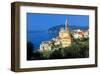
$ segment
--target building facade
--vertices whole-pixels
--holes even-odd
[[[81,39],[82,38],[88,38],[89,36],[89,31],[88,30],[84,30],[76,29],[75,31],[74,29],[72,36],[73,34],[73,38],[77,39],[77,38]]]
[[[72,41],[68,28],[68,23],[67,18],[65,24],[65,29],[63,28],[62,27],[59,33],[59,36],[62,47],[63,48],[70,46],[71,46]]]
[[[52,38],[51,41],[43,41],[40,45],[40,50],[42,51],[51,50],[52,48],[52,46],[61,46],[61,48],[63,48],[71,46],[72,40],[70,39],[72,39],[69,32],[68,27],[68,22],[66,18],[65,27],[66,28],[61,28],[59,32],[59,36],[55,38]]]

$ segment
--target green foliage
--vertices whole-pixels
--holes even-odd
[[[46,59],[58,59],[71,58],[85,58],[89,57],[89,38],[85,38],[81,39],[74,39],[72,45],[69,47],[65,48],[61,48],[61,46],[57,45],[52,45],[52,49],[50,50],[42,51],[38,51],[33,53],[33,58],[41,60]]]
[[[50,59],[59,59],[63,58],[63,55],[60,49],[56,50],[54,50],[50,55]]]
[[[63,53],[65,58],[83,58],[88,57],[88,49],[89,51],[88,45],[84,43],[85,44],[81,43],[79,44],[73,43],[72,46],[64,49],[64,53]]]
[[[34,46],[31,42],[28,42],[27,45],[27,60],[31,60],[33,56],[33,52]]]
[[[52,52],[53,51],[42,51],[41,53],[43,58],[46,59],[48,59],[50,56]]]

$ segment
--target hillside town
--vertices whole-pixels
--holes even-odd
[[[77,39],[88,38],[89,36],[89,30],[85,30],[77,29],[71,31],[73,32],[69,32],[68,25],[68,21],[66,18],[65,27],[66,28],[62,27],[61,28],[59,32],[59,35],[55,38],[53,38],[49,41],[42,41],[41,45],[40,43],[39,51],[53,50],[52,49],[53,44],[54,45],[59,47],[60,48],[65,48],[71,46],[72,42],[73,44],[73,39]]]

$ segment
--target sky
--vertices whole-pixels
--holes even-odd
[[[53,26],[62,25],[60,24],[65,24],[66,19],[67,17],[69,26],[74,26],[72,25],[81,26],[88,26],[89,24],[89,16],[87,15],[74,15],[60,14],[52,14],[38,13],[27,13],[27,31],[43,31],[47,30]]]

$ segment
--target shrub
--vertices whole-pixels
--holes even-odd
[[[63,55],[60,49],[56,50],[54,50],[50,55],[50,59],[59,59],[63,58]]]
[[[36,59],[40,60],[47,59],[62,59],[67,58],[65,59],[70,58],[84,58],[89,57],[89,39],[87,38],[88,39],[85,38],[81,39],[74,39],[72,45],[70,47],[62,48],[60,47],[62,46],[52,45],[52,49],[50,50],[42,51],[38,51],[33,53],[33,58]],[[27,48],[32,50],[33,46],[31,43],[27,46],[30,48]]]
[[[33,56],[33,52],[34,46],[31,42],[28,42],[27,45],[27,60],[31,60]]]

